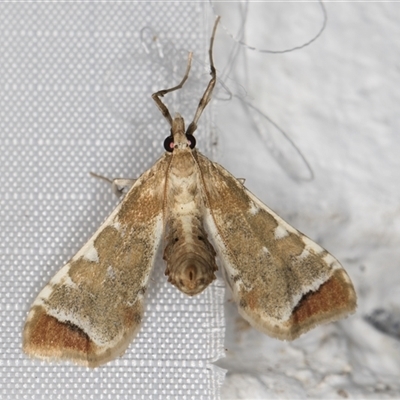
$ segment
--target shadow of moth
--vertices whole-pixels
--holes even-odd
[[[193,120],[186,130],[183,118],[177,113],[173,119],[161,99],[165,94],[182,88],[188,76],[192,57],[190,52],[186,73],[179,85],[154,93],[152,97],[171,127],[171,135],[163,142],[167,152],[135,181],[123,180],[131,187],[125,197],[94,235],[50,281],[38,295],[29,312],[23,332],[23,349],[28,355],[44,359],[66,359],[90,367],[97,367],[123,354],[140,327],[143,315],[145,294],[158,246],[163,241],[167,280],[188,296],[199,294],[214,280],[218,262],[241,315],[255,328],[271,336],[284,340],[292,340],[319,324],[336,320],[356,311],[356,295],[349,277],[338,261],[324,249],[284,221],[244,187],[243,180],[237,179],[221,166],[211,161],[195,149],[194,133],[200,116],[210,100],[216,80],[212,51],[218,18],[211,37],[209,53],[211,73],[211,79],[201,99]]]

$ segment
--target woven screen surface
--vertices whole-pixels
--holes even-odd
[[[209,19],[203,3],[45,2],[0,4],[0,115],[1,265],[1,340],[0,399],[99,399],[218,398],[224,372],[211,363],[223,355],[223,288],[217,281],[199,296],[189,298],[167,283],[164,274],[165,265],[159,256],[151,278],[144,321],[140,332],[123,357],[94,370],[63,363],[50,363],[29,359],[21,350],[23,324],[30,305],[42,287],[89,238],[118,202],[107,183],[89,176],[90,171],[112,178],[119,177],[135,178],[152,165],[163,152],[162,142],[170,129],[151,99],[151,93],[178,83],[186,67],[187,50],[195,51],[193,74],[183,92],[169,96],[171,112],[179,111],[189,120],[207,83],[206,56],[210,31]],[[209,109],[201,120],[197,138],[200,150],[209,155],[212,151]]]

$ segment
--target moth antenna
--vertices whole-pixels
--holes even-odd
[[[161,99],[165,94],[181,89],[188,78],[191,66],[192,59],[193,53],[189,51],[187,66],[185,74],[181,81],[178,85],[171,88],[158,91],[152,94],[152,97],[162,114],[167,120],[170,126],[172,127],[172,118],[168,109]]]
[[[189,125],[186,132],[186,135],[193,135],[197,128],[197,123],[203,111],[211,99],[212,93],[216,83],[216,70],[214,65],[213,56],[213,50],[214,40],[218,23],[219,23],[220,17],[221,16],[217,16],[214,25],[212,33],[210,40],[209,54],[210,68],[210,72],[211,78],[207,87],[202,97],[199,102],[195,115],[192,122]]]

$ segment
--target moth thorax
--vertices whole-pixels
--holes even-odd
[[[201,292],[216,278],[214,272],[215,270],[214,265],[210,265],[201,255],[194,253],[185,253],[182,257],[175,259],[173,265],[168,267],[167,272],[169,276],[168,280],[184,293],[191,296],[198,294]]]

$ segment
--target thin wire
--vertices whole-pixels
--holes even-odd
[[[301,45],[291,48],[283,50],[277,50],[259,49],[256,47],[248,45],[247,43],[234,37],[222,23],[223,28],[232,39],[237,43],[241,45],[245,46],[250,50],[257,51],[261,53],[277,54],[281,54],[290,52],[301,49],[309,45],[318,39],[321,35],[325,29],[327,25],[328,18],[326,10],[322,0],[318,0],[319,5],[320,5],[323,16],[323,22],[321,27],[319,31],[313,38],[306,42]],[[216,13],[213,4],[213,0],[209,0],[210,5],[216,15]],[[247,6],[248,0],[246,0],[246,4]]]

